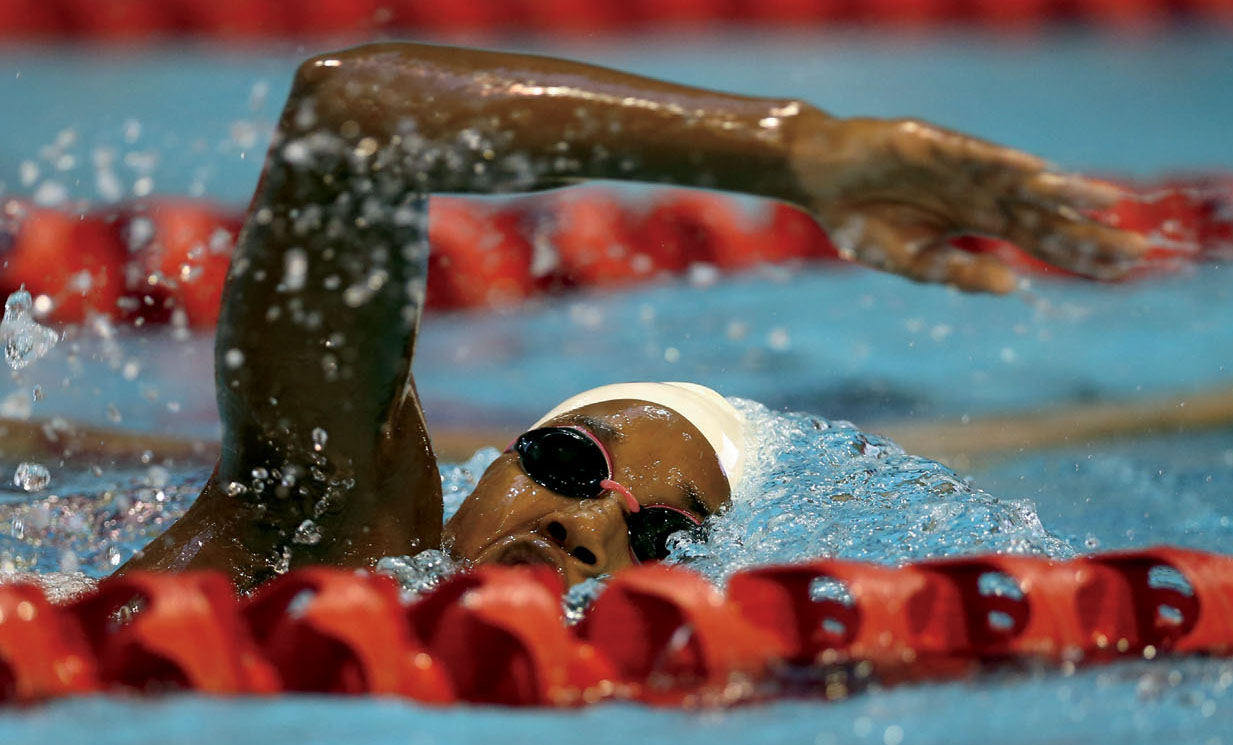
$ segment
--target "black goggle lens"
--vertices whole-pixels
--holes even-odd
[[[629,526],[630,546],[636,558],[640,561],[655,561],[665,559],[669,553],[667,542],[670,536],[677,532],[700,530],[699,526],[685,514],[669,508],[652,506],[642,508],[639,512],[628,514],[626,519]]]
[[[521,435],[515,442],[513,449],[518,455],[525,473],[538,484],[565,496],[584,499],[597,497],[602,491],[601,482],[609,476],[607,461],[599,447],[584,434],[574,429],[562,427],[548,427],[529,431]]]

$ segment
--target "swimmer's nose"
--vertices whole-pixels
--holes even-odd
[[[587,571],[599,571],[607,567],[611,544],[620,532],[625,530],[625,522],[620,507],[610,500],[603,500],[587,506],[579,505],[571,509],[560,510],[546,515],[541,523],[540,532],[584,566]]]

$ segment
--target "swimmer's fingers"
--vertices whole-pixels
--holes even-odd
[[[906,119],[890,121],[890,145],[901,163],[938,170],[949,180],[960,174],[966,174],[969,180],[981,182],[987,187],[989,178],[996,176],[1010,184],[1046,170],[1047,165],[1045,161],[1031,154],[917,120]]]
[[[1121,278],[1138,264],[1149,246],[1142,235],[1104,225],[1088,216],[1091,210],[1106,209],[1132,196],[1116,185],[1076,175],[1043,170],[1035,173],[1008,168],[1000,171],[985,171],[980,179],[968,182],[968,194],[952,193],[951,204],[956,215],[953,226],[956,231],[974,231],[1005,238],[1046,262],[1081,275],[1103,280]]]
[[[1110,208],[1122,200],[1134,198],[1131,194],[1115,184],[1074,174],[1046,171],[1030,176],[1022,182],[1016,193],[1007,196],[1044,207],[1067,207],[1074,210],[1089,210]]]
[[[884,271],[895,273],[920,282],[952,285],[962,290],[1004,294],[1013,291],[1018,283],[1015,273],[997,258],[987,255],[975,255],[950,246],[946,241],[947,231],[938,222],[899,205],[888,205],[879,207],[866,207],[857,214],[850,214],[832,233],[832,238],[845,257]]]
[[[1090,211],[1108,208],[1129,195],[1110,183],[1053,171],[1045,161],[1029,154],[915,120],[852,120],[866,142],[880,143],[872,151],[882,154],[877,167],[852,173],[834,196],[821,194],[815,208],[824,224],[833,228],[832,236],[844,254],[857,261],[921,281],[948,283],[967,290],[1010,292],[1016,285],[1013,271],[993,255],[976,256],[947,245],[945,237],[973,232],[1009,240],[1040,259],[1066,270],[1098,279],[1117,279],[1138,265],[1147,248],[1144,237],[1104,225],[1088,217]]]
[[[960,213],[964,206],[984,210],[991,201],[1001,202],[1010,201],[1034,204],[1044,209],[1096,210],[1110,207],[1133,195],[1114,184],[1076,174],[1051,170],[1047,162],[1031,154],[921,122],[903,119],[894,125],[893,149],[900,162],[912,169],[927,169],[937,181],[935,187],[948,194]]]
[[[1109,280],[1121,278],[1140,264],[1149,246],[1147,238],[1141,234],[1110,227],[1084,217],[1074,209],[1063,207],[1051,211],[1032,206],[1020,206],[1004,231],[1005,237],[1029,253],[1053,265],[1094,279]]]

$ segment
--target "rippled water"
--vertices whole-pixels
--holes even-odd
[[[1001,500],[974,487],[941,463],[906,453],[890,440],[860,430],[850,423],[799,413],[776,413],[755,402],[733,399],[749,421],[751,460],[750,472],[736,490],[729,510],[709,522],[707,540],[691,540],[681,533],[670,558],[690,564],[717,581],[739,569],[759,564],[793,562],[821,556],[896,564],[929,557],[988,552],[1069,556],[1075,549],[1042,527],[1034,505],[1029,500]]]
[[[760,564],[795,561],[822,556],[894,563],[929,557],[989,551],[1069,556],[1075,549],[1045,530],[1029,500],[1004,501],[975,488],[940,463],[908,454],[891,442],[845,423],[805,414],[773,412],[755,402],[731,398],[748,420],[749,467],[729,509],[708,521],[705,540],[678,535],[670,560],[690,565],[720,583],[736,569]],[[202,465],[140,465],[129,469],[61,468],[57,478],[64,479],[54,493],[35,495],[12,494],[0,501],[0,567],[29,572],[81,572],[91,577],[105,576],[188,507],[208,472]],[[479,451],[466,463],[442,467],[445,516],[452,515],[498,452],[490,448]],[[414,589],[427,589],[441,573],[452,571],[453,563],[435,553],[417,559],[388,562],[384,565]]]

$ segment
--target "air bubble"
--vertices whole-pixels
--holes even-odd
[[[315,427],[311,433],[313,448],[314,451],[319,452],[323,450],[328,441],[328,434],[326,430],[320,427]]]

